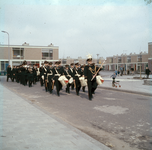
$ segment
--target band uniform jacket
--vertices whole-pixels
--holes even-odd
[[[81,77],[81,69],[80,68],[76,69],[75,67],[74,72],[74,78],[75,80],[79,80],[79,77]]]
[[[84,72],[85,79],[86,77],[88,81],[92,81],[91,80],[96,73],[99,68],[100,67],[96,67],[95,65],[87,65],[86,67],[85,65]],[[97,76],[99,73],[98,71]],[[98,70],[101,71],[101,70],[102,69]],[[96,78],[93,79],[96,80]]]
[[[65,69],[64,72],[64,74],[68,80],[72,77],[70,74],[70,70],[68,69],[69,70]]]
[[[69,68],[69,74],[72,75],[70,76],[74,78],[75,74],[74,68]]]

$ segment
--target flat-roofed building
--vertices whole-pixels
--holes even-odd
[[[148,62],[148,66],[152,73],[152,42],[149,42],[148,45],[148,56],[149,54]]]
[[[123,54],[109,57],[106,58],[105,70],[109,70],[113,71],[115,70],[119,70],[120,67],[123,67],[124,69],[124,71],[131,70],[129,69],[134,68],[134,71],[138,71],[140,70],[140,66],[141,66],[141,70],[144,71],[146,67],[147,66],[148,66],[149,53],[145,52],[142,52],[138,54],[134,53],[135,54],[130,53],[130,55]]]
[[[21,45],[0,45],[0,71],[5,71],[9,63],[11,66],[23,64],[21,63],[25,60],[26,60],[28,64],[35,64],[38,66],[40,66],[42,62],[43,62],[46,60],[50,62],[57,61],[59,58],[59,48],[58,46],[54,46],[51,42],[51,44],[47,46],[34,46],[30,45],[26,42]]]

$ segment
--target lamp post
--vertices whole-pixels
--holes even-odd
[[[98,58],[99,54],[97,54],[97,65],[99,63]]]
[[[9,44],[9,33],[5,31],[1,31],[1,32],[8,34],[8,63],[10,66],[10,57]]]

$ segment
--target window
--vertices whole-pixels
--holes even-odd
[[[142,55],[138,55],[137,61],[140,62],[142,62]]]
[[[121,63],[121,57],[118,57],[118,63]]]
[[[130,63],[131,61],[131,56],[127,56],[127,62]]]
[[[24,48],[13,48],[13,59],[23,59],[24,57]]]
[[[1,61],[1,70],[0,71],[6,71],[7,70],[8,62],[9,61]]]
[[[42,59],[50,59],[48,60],[53,59],[53,50],[51,49],[42,49]]]

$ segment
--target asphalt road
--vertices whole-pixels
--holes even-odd
[[[61,119],[65,121],[96,139],[102,143],[110,147],[115,150],[122,150],[120,149],[129,150],[133,150],[137,149],[150,150],[152,149],[152,119],[152,114],[151,105],[152,107],[152,97],[126,93],[124,92],[110,91],[98,88],[94,97],[92,101],[88,101],[87,90],[84,94],[81,89],[80,96],[76,96],[75,90],[71,91],[71,94],[66,94],[64,87],[61,93],[59,98],[56,94],[56,91],[54,90],[53,94],[45,92],[44,87],[40,87],[39,82],[32,87],[24,86],[18,83],[9,81],[10,82],[6,82],[6,77],[1,77],[1,83],[6,87],[17,94],[25,98],[35,104],[44,109],[48,112]]]

